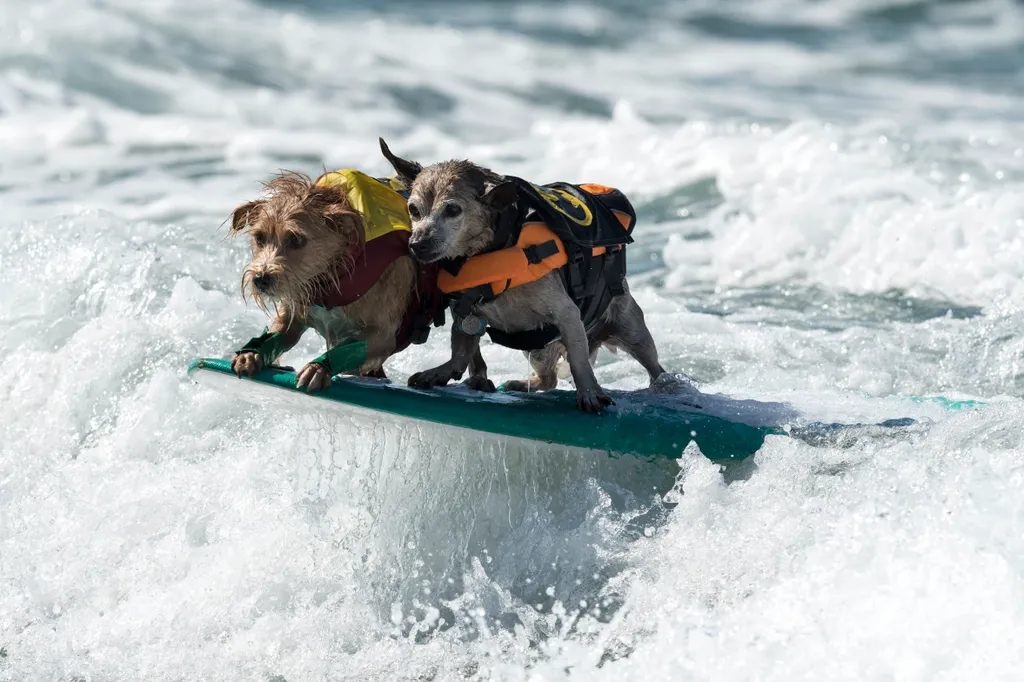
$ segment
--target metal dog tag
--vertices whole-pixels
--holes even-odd
[[[473,336],[481,336],[484,334],[487,324],[486,320],[475,315],[469,315],[459,319],[458,322],[459,329],[465,334]]]

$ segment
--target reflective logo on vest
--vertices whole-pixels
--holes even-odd
[[[577,224],[584,227],[589,226],[593,220],[593,215],[586,203],[566,190],[536,186],[531,184],[545,201],[555,210]]]

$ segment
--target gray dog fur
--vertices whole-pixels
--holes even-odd
[[[527,353],[535,374],[527,381],[507,382],[507,391],[548,390],[557,384],[556,365],[565,354],[576,386],[578,407],[586,412],[599,412],[614,402],[602,391],[591,364],[601,345],[623,349],[643,365],[652,383],[665,372],[658,360],[657,350],[641,309],[628,291],[614,298],[597,324],[587,333],[578,307],[574,304],[556,270],[537,280],[511,289],[489,302],[479,305],[474,312],[487,320],[489,325],[507,332],[532,330],[551,324],[558,328],[561,337],[541,350]],[[409,211],[412,224],[410,247],[413,257],[424,263],[485,252],[491,245],[499,211],[516,200],[515,186],[500,175],[467,161],[445,161],[427,167],[395,156],[381,138],[381,150],[403,180],[410,185]],[[476,389],[493,391],[479,347],[479,337],[466,334],[452,325],[452,357],[442,365],[410,376],[409,385],[423,388],[446,385],[450,380],[459,380],[469,368],[470,374],[465,383]]]

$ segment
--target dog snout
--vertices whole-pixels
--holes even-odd
[[[425,262],[428,262],[434,259],[434,243],[431,239],[418,238],[414,235],[409,242],[409,248],[412,255],[415,259]]]
[[[261,292],[267,292],[271,287],[273,283],[273,276],[264,272],[255,274],[252,279],[252,283],[257,290]]]

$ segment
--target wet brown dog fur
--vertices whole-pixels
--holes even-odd
[[[364,233],[361,215],[350,204],[343,189],[323,184],[301,173],[284,172],[266,184],[264,196],[236,207],[231,218],[230,235],[248,234],[253,258],[243,271],[241,284],[244,297],[251,296],[260,307],[274,315],[269,330],[281,333],[289,350],[312,324],[310,317],[311,301],[315,288],[335,282],[339,273],[360,267],[356,254]],[[396,350],[395,338],[415,291],[416,269],[411,257],[403,256],[392,263],[370,290],[355,302],[340,309],[359,331],[358,338],[367,340],[367,359],[359,371],[365,373],[381,370],[384,361]],[[298,372],[299,386],[316,391],[329,385],[331,378],[320,365],[307,364]],[[232,369],[240,376],[244,373],[250,376],[261,368],[260,356],[254,353],[240,353],[232,360]]]

